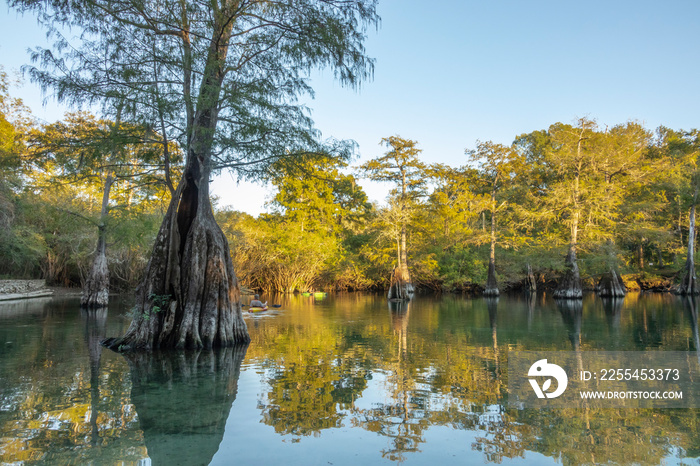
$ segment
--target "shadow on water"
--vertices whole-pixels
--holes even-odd
[[[132,383],[131,399],[137,413],[149,456],[154,464],[186,464],[191,465],[208,464],[218,450],[224,434],[226,421],[236,396],[242,362],[247,350],[247,345],[214,350],[200,351],[126,354],[126,358],[129,364]]]

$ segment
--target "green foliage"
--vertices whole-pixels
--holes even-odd
[[[158,295],[153,293],[149,295],[149,299],[152,304],[152,308],[148,309],[143,312],[143,317],[147,322],[153,316],[165,310],[171,298],[171,295]]]
[[[488,252],[485,247],[461,246],[456,246],[440,255],[439,266],[439,274],[442,280],[442,288],[448,291],[458,291],[469,288],[469,285],[473,283],[482,283],[486,281],[488,262]]]
[[[314,231],[325,230],[334,234],[339,234],[346,229],[352,231],[359,223],[363,222],[370,208],[366,194],[358,185],[354,176],[342,173],[342,169],[347,168],[347,164],[341,157],[334,157],[328,154],[322,154],[303,160],[297,159],[291,164],[287,161],[279,161],[273,165],[272,185],[278,190],[272,203],[279,213],[291,221],[300,225],[302,230]]]
[[[49,30],[54,43],[51,49],[35,49],[32,57],[37,66],[28,68],[30,76],[46,89],[51,88],[59,100],[71,104],[100,104],[113,113],[120,107],[124,121],[145,122],[157,128],[164,140],[177,141],[190,155],[190,149],[206,154],[213,169],[231,169],[248,178],[262,178],[268,176],[270,163],[276,160],[325,152],[350,155],[353,145],[342,141],[321,141],[307,110],[299,101],[299,97],[313,92],[307,82],[308,72],[316,68],[329,68],[343,85],[356,86],[372,74],[373,60],[366,55],[364,44],[366,30],[379,22],[375,0],[329,1],[301,0],[290,2],[220,2],[215,4],[178,0],[156,1],[133,1],[89,0],[81,2],[36,2],[32,0],[11,0],[10,7],[36,14],[39,22]],[[86,31],[79,41],[63,35],[65,30]]]
[[[528,263],[538,275],[549,277],[561,270],[576,218],[578,262],[583,275],[596,277],[612,268],[642,276],[672,276],[681,265],[688,241],[688,212],[699,184],[700,133],[659,128],[655,137],[637,123],[627,123],[602,130],[589,120],[580,120],[571,125],[561,123],[517,137],[511,147],[480,141],[462,167],[422,164],[416,142],[395,136],[381,140],[387,154],[360,166],[361,176],[396,183],[384,206],[370,205],[354,174],[349,174],[346,153],[311,150],[293,158],[277,158],[265,170],[277,192],[271,204],[276,212],[255,218],[232,210],[215,214],[230,242],[238,279],[243,285],[260,290],[287,292],[320,289],[370,289],[387,287],[405,233],[406,259],[413,282],[427,289],[470,290],[486,280],[491,215],[498,214],[496,258],[501,279],[510,284],[520,281]],[[54,284],[78,284],[86,276],[95,246],[105,172],[116,177],[109,209],[107,237],[112,287],[127,289],[138,283],[170,196],[162,173],[164,141],[147,126],[101,120],[84,113],[68,114],[63,122],[33,127],[24,109],[9,96],[8,77],[0,74],[0,105],[0,276],[43,277]],[[154,296],[147,318],[162,311],[169,297]],[[168,146],[175,177],[182,156],[176,143]]]

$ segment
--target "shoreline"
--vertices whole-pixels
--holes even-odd
[[[33,280],[8,279],[4,280],[0,280],[0,302],[47,297],[80,296],[81,292],[80,288],[52,287],[46,286],[45,280]]]

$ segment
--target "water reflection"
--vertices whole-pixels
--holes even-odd
[[[578,352],[581,348],[581,334],[583,315],[583,303],[581,300],[573,299],[564,299],[555,301],[567,330],[569,340],[571,344],[571,349]]]
[[[494,358],[498,367],[498,344],[497,329],[498,307],[499,297],[489,297],[484,299],[487,307],[489,318],[489,322],[491,330],[492,345],[494,353]]]
[[[78,301],[60,300],[29,301],[0,307],[0,348],[4,348],[0,362],[0,463],[24,463],[69,464],[122,461],[134,464],[145,457],[145,448],[140,447],[140,437],[135,413],[129,403],[130,385],[123,361],[113,358],[103,365],[99,340],[105,333],[107,310],[81,314]]]
[[[621,326],[622,307],[624,303],[624,299],[619,297],[606,297],[601,299],[609,330],[614,334],[619,334]]]
[[[695,359],[699,347],[697,298],[689,300],[667,295],[629,296],[623,301],[588,297],[583,301],[556,302],[534,295],[469,300],[458,296],[417,298],[408,303],[387,303],[383,296],[353,294],[327,297],[322,301],[284,296],[280,311],[268,317],[249,316],[252,346],[218,351],[124,356],[102,351],[97,342],[106,333],[120,333],[115,327],[127,325],[118,311],[80,314],[78,304],[48,304],[27,312],[0,312],[0,462],[101,463],[136,463],[150,457],[152,464],[230,464],[234,458],[243,463],[326,464],[389,463],[440,464],[501,463],[520,458],[532,464],[637,463],[677,462],[700,456],[700,417],[697,409],[658,410],[573,408],[562,410],[507,409],[508,350],[682,350]]]
[[[216,350],[180,352],[130,354],[126,356],[129,364],[132,384],[131,400],[136,410],[149,456],[153,464],[160,465],[184,464],[191,465],[208,464],[219,448],[231,407],[237,395],[241,365],[246,353],[247,345]]]
[[[98,419],[99,411],[100,392],[99,388],[100,380],[100,363],[102,352],[102,345],[99,343],[105,338],[106,332],[106,323],[108,310],[105,306],[104,308],[88,310],[81,308],[81,315],[84,322],[84,338],[88,351],[90,363],[90,423],[92,431],[91,443],[94,447],[99,444],[100,440]]]

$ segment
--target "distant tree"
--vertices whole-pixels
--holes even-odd
[[[223,0],[204,4],[192,1],[89,0],[82,2],[37,2],[33,0],[11,0],[10,5],[36,14],[58,39],[53,51],[37,51],[34,56],[43,69],[30,68],[31,78],[56,91],[59,100],[80,103],[125,102],[124,112],[158,127],[168,135],[162,141],[177,139],[186,154],[185,169],[157,238],[144,280],[138,290],[133,322],[124,336],[105,342],[110,348],[120,351],[142,349],[226,346],[250,340],[242,315],[239,288],[224,234],[216,223],[210,203],[209,179],[216,171],[227,167],[260,178],[271,160],[339,149],[322,144],[303,106],[296,99],[311,90],[305,78],[312,67],[330,67],[343,84],[356,85],[371,74],[372,64],[363,47],[366,27],[377,23],[376,0],[303,0],[279,3]],[[60,26],[84,30],[81,44],[70,44],[61,34]]]
[[[397,258],[397,264],[394,270],[388,294],[388,299],[410,300],[414,293],[414,288],[410,278],[407,262],[407,243],[406,245],[408,219],[413,207],[419,198],[425,194],[425,165],[417,158],[421,150],[417,148],[417,142],[409,139],[404,139],[398,136],[390,136],[381,140],[381,144],[389,149],[383,156],[370,160],[359,167],[370,180],[395,183],[395,187],[389,195],[395,200],[396,208],[396,223],[399,229],[396,236]]]
[[[38,188],[59,184],[69,184],[98,192],[101,199],[100,212],[97,220],[78,212],[70,211],[66,212],[79,217],[98,227],[97,243],[91,269],[83,284],[81,306],[89,309],[107,306],[109,298],[109,270],[107,258],[107,232],[112,210],[116,208],[128,209],[138,202],[138,198],[157,192],[168,193],[167,184],[170,174],[164,174],[162,147],[155,133],[146,128],[115,121],[100,120],[87,113],[66,114],[64,121],[44,125],[30,133],[28,159],[34,168],[32,175]],[[112,198],[112,188],[120,189],[120,201],[124,202],[122,206],[115,205]],[[173,146],[170,150],[174,162],[178,162],[178,148]]]
[[[675,131],[663,128],[660,131],[660,145],[671,166],[671,170],[667,170],[668,178],[675,180],[675,190],[678,194],[678,202],[682,208],[688,209],[688,223],[686,260],[681,275],[681,281],[677,289],[678,294],[689,295],[695,295],[700,294],[695,270],[694,253],[697,232],[696,221],[696,211],[700,189],[700,131],[696,130],[686,131]]]
[[[354,175],[342,173],[342,169],[347,167],[347,162],[331,155],[321,155],[299,163],[290,164],[283,160],[272,165],[272,184],[278,190],[271,204],[288,219],[297,223],[302,230],[324,230],[328,233],[339,234],[344,227],[351,227],[365,215],[370,206],[365,193],[357,183]]]
[[[505,188],[513,184],[517,173],[521,171],[522,158],[518,152],[513,148],[487,141],[488,142],[478,142],[476,150],[467,150],[470,161],[476,165],[480,175],[480,180],[490,198],[487,209],[490,215],[490,250],[487,280],[484,295],[489,296],[499,296],[495,264],[495,249],[497,241],[497,212],[508,207],[508,202],[502,192]]]
[[[554,212],[558,220],[565,224],[569,230],[569,244],[565,262],[566,271],[554,293],[555,298],[582,299],[582,287],[576,253],[579,239],[580,222],[585,209],[584,198],[589,187],[587,183],[592,164],[593,153],[592,142],[597,125],[594,121],[582,118],[574,126],[558,123],[550,127],[551,146],[546,154],[546,162],[555,174],[555,181],[547,187],[546,207],[550,212]]]
[[[473,230],[477,224],[477,220],[486,200],[478,191],[479,179],[478,169],[469,166],[455,168],[442,164],[433,164],[426,168],[426,173],[435,188],[429,197],[429,205],[435,217],[441,220],[442,228],[437,231],[442,233],[442,237],[445,242],[444,247],[450,247],[458,243],[467,241],[467,237],[473,236]]]

